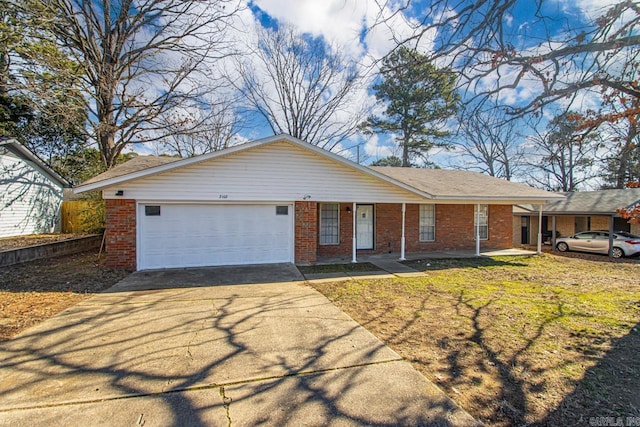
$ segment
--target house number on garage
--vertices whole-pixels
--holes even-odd
[[[226,194],[220,194],[219,197],[219,199],[228,199],[228,195]]]

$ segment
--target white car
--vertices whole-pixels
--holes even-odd
[[[560,252],[571,251],[589,252],[608,255],[609,251],[609,231],[587,231],[578,233],[568,237],[556,238],[556,247]],[[613,247],[612,254],[614,258],[628,257],[640,254],[640,237],[623,231],[619,231],[614,233]]]

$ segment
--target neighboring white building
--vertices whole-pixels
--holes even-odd
[[[69,183],[49,167],[33,153],[14,139],[0,140],[0,237],[7,237],[60,231],[60,223],[61,205],[63,198],[63,188],[69,187]]]

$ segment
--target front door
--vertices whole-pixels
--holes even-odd
[[[356,249],[361,250],[374,249],[374,209],[373,205],[357,205],[356,212],[356,234],[357,242]]]
[[[521,219],[521,244],[529,244],[529,217],[527,216],[522,216]]]

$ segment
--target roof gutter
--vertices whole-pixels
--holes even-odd
[[[542,203],[546,203],[550,201],[562,200],[566,197],[561,195],[555,196],[525,196],[521,197],[513,196],[461,196],[439,195],[432,198],[435,200],[441,200],[475,202],[499,201],[506,202],[514,202],[511,204],[530,203],[537,204]]]
[[[615,212],[609,211],[555,211],[543,211],[543,215],[550,216],[562,216],[566,215],[583,216],[593,216],[597,215],[604,216],[615,216],[619,217],[620,215]],[[526,210],[521,212],[514,212],[515,215],[528,215],[533,213],[537,214],[537,211],[530,210]]]

